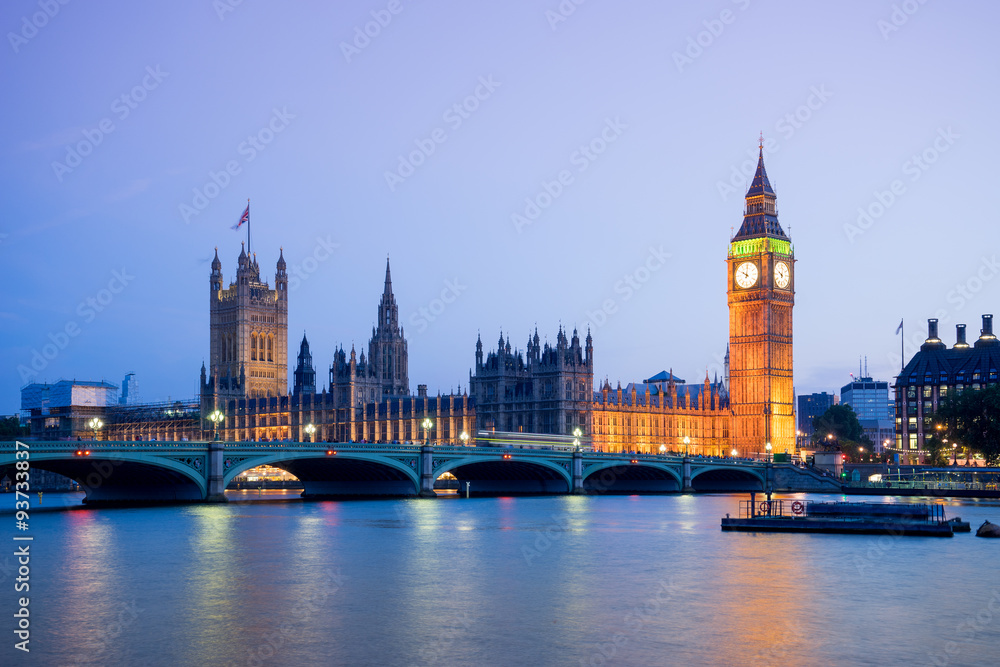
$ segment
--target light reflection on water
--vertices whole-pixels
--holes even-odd
[[[736,510],[736,496],[569,497],[326,502],[233,502],[221,505],[46,512],[33,517],[31,664],[194,664],[205,665],[378,664],[594,665],[607,664],[993,664],[1000,631],[1000,543],[963,534],[950,539],[855,536],[721,533],[718,518]],[[948,508],[976,526],[987,518],[1000,523],[1000,504],[969,501]],[[0,656],[11,655],[8,641]]]

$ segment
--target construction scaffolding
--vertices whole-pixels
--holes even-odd
[[[99,438],[106,440],[148,440],[169,441],[204,440],[201,424],[201,413],[200,402],[196,399],[182,401],[170,401],[125,405],[108,406],[103,431]]]

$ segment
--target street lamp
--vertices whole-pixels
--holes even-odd
[[[96,440],[98,430],[102,428],[103,424],[102,420],[96,417],[94,417],[88,421],[88,426],[93,432],[92,440]]]
[[[690,439],[687,435],[683,438],[683,442],[685,446],[685,457],[688,457],[688,451],[689,447]]]
[[[666,446],[665,444],[661,444],[659,447],[659,451],[661,455],[665,455],[666,450]]]
[[[953,442],[952,447],[953,451],[954,465],[958,466],[957,465],[957,444]]]
[[[433,423],[431,419],[425,418],[422,422],[422,426],[424,430],[425,434],[425,444],[429,444],[428,431],[433,427]]]
[[[219,423],[223,421],[225,417],[223,413],[216,409],[212,413],[208,415],[208,419],[213,422],[214,426],[214,440],[219,440]]]
[[[315,424],[309,423],[304,429],[308,436],[308,442],[313,442],[313,435],[316,430]]]
[[[464,431],[460,434],[459,438],[463,446],[469,445],[468,444],[468,442],[470,437],[468,433]]]
[[[770,461],[770,457],[772,448],[771,442],[767,442],[765,446],[766,453],[768,462]]]
[[[738,453],[736,448],[733,448],[730,453],[733,458],[737,458],[736,457]]]

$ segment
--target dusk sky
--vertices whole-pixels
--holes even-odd
[[[0,311],[0,414],[17,413],[24,383],[65,379],[120,381],[134,371],[143,400],[193,398],[209,347],[209,265],[217,245],[226,283],[233,279],[245,229],[231,230],[251,198],[252,248],[271,286],[280,246],[290,267],[289,359],[306,331],[323,384],[336,346],[366,350],[382,289],[387,254],[409,351],[410,389],[426,383],[431,393],[467,387],[478,332],[491,350],[501,332],[520,350],[535,329],[553,345],[559,325],[594,334],[595,383],[639,381],[669,367],[690,382],[719,371],[728,336],[726,253],[756,161],[760,132],[782,224],[795,246],[794,362],[796,394],[839,390],[866,355],[871,376],[890,381],[899,367],[899,319],[905,319],[908,358],[926,335],[926,318],[939,317],[944,342],[954,344],[954,324],[967,323],[974,339],[983,313],[1000,313],[995,178],[1000,153],[998,3],[888,2],[799,3],[747,0],[692,3],[520,0],[509,2],[274,2],[226,0],[132,3],[15,0],[0,6],[4,41],[0,254],[9,282]]]

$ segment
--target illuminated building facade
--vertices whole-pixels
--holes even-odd
[[[747,193],[743,224],[730,243],[727,263],[728,271],[727,289],[730,319],[729,336],[730,365],[729,397],[732,414],[730,433],[733,447],[742,455],[756,455],[765,451],[765,443],[771,443],[773,452],[794,452],[795,440],[792,341],[792,312],[794,301],[794,251],[790,240],[778,222],[775,194],[765,171],[761,144],[757,170]]]
[[[652,378],[640,384],[631,384],[623,391],[621,384],[614,390],[607,381],[595,395],[592,407],[592,443],[596,451],[620,452],[631,451],[654,454],[661,451],[694,455],[728,456],[730,449],[730,416],[728,399],[724,384],[718,381],[711,382],[707,376],[701,385],[689,385],[674,377],[671,371],[664,386]]]
[[[931,435],[935,429],[934,414],[948,395],[970,390],[975,391],[997,384],[1000,365],[1000,342],[994,334],[991,314],[982,315],[982,326],[979,338],[970,346],[966,341],[966,324],[956,325],[956,344],[950,349],[938,336],[938,319],[928,319],[928,337],[919,350],[900,372],[895,387],[895,449],[902,463],[922,461],[925,454],[925,437]]]
[[[249,257],[244,247],[239,255],[236,280],[224,289],[222,268],[217,249],[211,266],[210,283],[210,370],[207,378],[204,365],[202,371],[202,395],[226,398],[248,396],[254,397],[279,396],[287,393],[288,366],[287,353],[288,281],[283,253],[279,253],[273,291],[262,278],[255,255]]]

